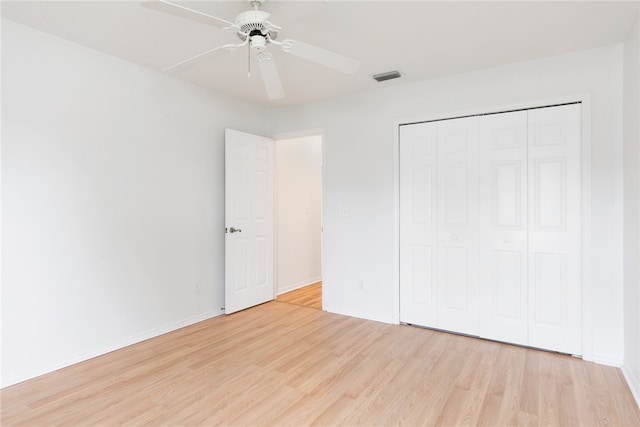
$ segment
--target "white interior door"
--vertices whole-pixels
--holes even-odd
[[[439,308],[438,313],[438,328],[456,331],[472,335],[478,335],[478,250],[479,221],[478,206],[478,116],[437,122],[438,169],[437,174],[438,257],[437,279]]]
[[[581,221],[580,122],[581,118],[580,104],[528,110],[528,129],[529,151],[528,155],[529,215],[529,335],[529,345],[572,354],[582,354],[581,313]]]
[[[483,116],[480,121],[480,198],[483,202],[480,207],[480,335],[486,338],[523,345],[528,344],[527,237],[527,110]]]
[[[273,266],[273,141],[267,138],[229,129],[225,130],[225,313],[229,314],[274,299]]]
[[[436,286],[437,258],[437,204],[435,199],[437,192],[437,126],[435,122],[403,126],[400,130],[400,198],[400,321],[411,324],[437,327],[437,290]]]

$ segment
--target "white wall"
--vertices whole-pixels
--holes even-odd
[[[622,271],[622,131],[622,45],[617,45],[411,84],[393,86],[373,92],[320,102],[302,107],[273,109],[266,112],[268,131],[274,133],[310,128],[324,128],[326,132],[324,141],[325,193],[323,218],[325,251],[323,285],[325,308],[330,311],[388,322],[397,322],[397,309],[394,247],[395,243],[394,122],[409,117],[423,117],[516,104],[580,93],[589,93],[591,97],[592,179],[592,261],[589,288],[585,290],[594,302],[590,312],[585,315],[586,339],[585,357],[605,363],[620,364],[623,358]],[[343,208],[352,209],[352,217],[342,217],[337,214]]]
[[[2,24],[2,256],[2,382],[4,386],[220,313],[223,302],[224,233],[223,148],[225,126],[261,133],[261,111],[156,73],[4,20]]]
[[[276,178],[277,240],[277,293],[279,294],[320,281],[321,275],[321,191],[322,140],[321,136],[310,136],[276,141]]]
[[[623,371],[640,407],[640,42],[639,17],[628,34],[625,42],[624,51],[624,185],[624,280],[625,347]]]

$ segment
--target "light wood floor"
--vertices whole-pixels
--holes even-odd
[[[294,304],[310,307],[318,309],[322,309],[322,282],[318,282],[313,284],[282,294],[277,297],[278,301]]]
[[[593,364],[575,358],[407,326],[390,325],[328,313],[297,305],[275,301],[228,316],[221,316],[2,390],[2,426],[75,426],[150,425],[154,426],[273,425],[471,425],[640,426],[640,412],[636,407],[619,369]]]

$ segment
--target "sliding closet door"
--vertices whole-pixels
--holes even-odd
[[[400,127],[400,146],[399,150],[400,166],[400,322],[437,327],[436,253],[436,194],[437,147],[436,143],[437,127],[435,123],[424,123]]]
[[[486,115],[480,118],[480,307],[480,335],[487,338],[524,345],[528,344],[527,275],[527,111]]]
[[[438,306],[438,322],[440,328],[473,335],[478,335],[478,225],[478,116],[437,122],[438,169],[437,200],[438,226],[438,266],[437,270]]]
[[[528,169],[529,205],[529,345],[572,354],[581,354],[581,283],[580,252],[581,244],[580,201],[581,197],[580,170],[580,103],[564,106],[535,109],[528,112],[529,165]]]

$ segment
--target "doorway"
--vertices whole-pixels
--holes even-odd
[[[322,309],[322,135],[308,135],[275,140],[275,259],[275,288],[278,301]]]

